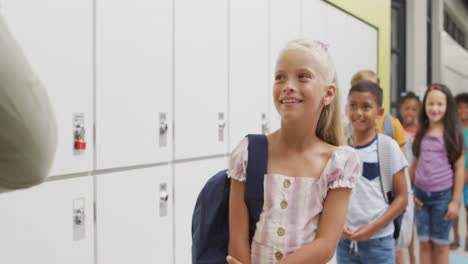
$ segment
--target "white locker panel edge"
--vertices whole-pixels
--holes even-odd
[[[344,118],[344,106],[346,103],[347,95],[350,88],[350,82],[352,77],[358,70],[369,69],[377,72],[378,54],[378,33],[376,29],[360,20],[331,5],[326,5],[326,16],[327,20],[326,29],[328,33],[328,37],[327,41],[329,45],[329,49],[336,66],[338,79],[338,87],[340,95],[340,103],[342,115]]]
[[[218,158],[199,161],[187,162],[176,164],[174,165],[175,207],[175,217],[174,221],[175,225],[175,264],[184,264],[191,263],[191,223],[193,211],[197,198],[202,188],[210,177],[223,169],[227,169],[227,158]]]
[[[30,189],[0,194],[0,209],[2,213],[0,229],[1,239],[0,237],[1,263],[27,264],[36,263],[59,264],[94,264],[94,258],[93,187],[92,176],[48,182]],[[74,226],[74,209],[75,204],[77,209],[84,208],[84,225]]]
[[[33,69],[44,84],[50,97],[56,116],[58,127],[58,144],[55,161],[49,175],[61,175],[88,171],[92,169],[93,139],[93,112],[92,108],[93,98],[92,76],[93,72],[92,61],[92,0],[75,1],[69,0],[46,0],[40,1],[18,0],[2,0],[2,12],[14,35],[20,44]],[[73,120],[74,114],[84,114],[86,150],[79,152],[74,151],[74,139]]]
[[[105,174],[96,176],[97,230],[98,263],[126,264],[131,263],[173,263],[173,218],[172,171],[169,165],[156,167]],[[165,195],[160,190],[161,184],[166,184],[166,190],[168,197],[166,204],[160,204],[161,195]],[[160,210],[160,206],[166,206],[165,216],[160,215],[165,209]]]
[[[227,41],[228,33],[227,0],[203,0],[199,1],[187,0],[176,0],[175,5],[175,111],[174,115],[175,121],[175,159],[184,159],[226,153],[228,137],[226,125],[228,123],[227,116],[228,54]],[[224,141],[219,141],[219,131],[224,137]],[[224,116],[224,120],[219,120],[219,113]]]
[[[169,161],[172,157],[172,5],[172,0],[153,1],[139,0],[132,2],[121,0],[102,0],[97,2],[97,41],[97,86],[96,90],[97,96],[96,104],[97,168],[102,169],[153,163]],[[161,135],[167,139],[160,138],[160,113],[166,114],[167,131]]]
[[[230,63],[229,109],[230,151],[234,148],[245,135],[249,133],[262,133],[262,123],[268,120],[267,103],[271,98],[268,93],[269,78],[268,69],[268,0],[251,1],[249,0],[237,0],[235,1],[230,1]],[[265,115],[265,121],[262,118],[262,114]]]
[[[279,53],[286,45],[290,41],[301,37],[301,0],[290,0],[286,1],[282,0],[270,0],[270,55],[269,76],[270,74],[269,93],[270,97],[268,101],[269,102],[270,118],[270,132],[273,132],[280,127],[280,117],[277,112],[272,98],[272,94],[274,82],[274,75],[276,63]]]

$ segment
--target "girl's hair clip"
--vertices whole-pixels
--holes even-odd
[[[326,51],[328,51],[329,45],[321,41],[317,40],[314,41],[319,45]]]
[[[429,90],[437,89],[441,89],[442,87],[438,84],[433,84],[429,86]]]

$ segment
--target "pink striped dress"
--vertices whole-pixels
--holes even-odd
[[[309,177],[293,177],[277,174],[266,174],[264,180],[264,204],[251,246],[251,264],[276,263],[306,244],[314,240],[325,198],[329,189],[340,188],[353,188],[357,179],[361,173],[361,167],[358,155],[352,147],[340,146],[334,152],[330,158],[320,178],[316,179]],[[229,177],[241,181],[245,181],[248,156],[248,141],[245,137],[231,154],[228,173]]]

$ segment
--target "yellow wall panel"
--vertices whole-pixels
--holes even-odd
[[[387,112],[390,108],[390,85],[391,63],[391,0],[326,0],[327,2],[355,16],[377,28],[379,41],[378,48],[379,52],[378,59],[378,73],[384,93],[384,99],[383,103]]]

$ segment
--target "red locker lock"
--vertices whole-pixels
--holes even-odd
[[[74,149],[77,150],[81,151],[86,149],[85,132],[84,126],[82,125],[77,125],[75,126],[74,141]]]
[[[75,141],[74,145],[74,149],[77,150],[85,150],[86,148],[86,142],[83,140],[78,140],[76,141]]]

